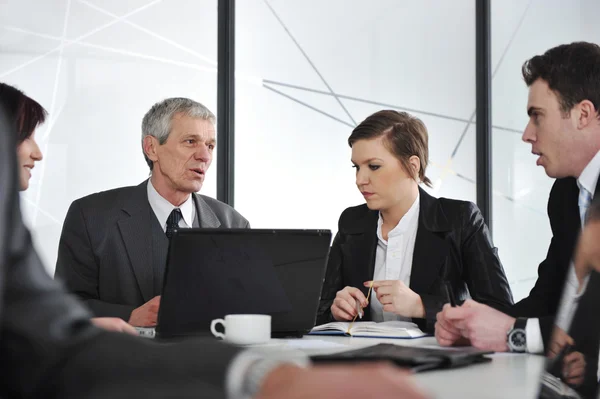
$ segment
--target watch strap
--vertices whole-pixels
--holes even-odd
[[[526,318],[517,318],[514,324],[513,329],[520,329],[525,330],[526,328],[527,323],[528,319]]]

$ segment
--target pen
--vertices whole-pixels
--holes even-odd
[[[356,310],[358,315],[361,320],[363,316],[362,307],[361,307],[359,302],[357,300],[356,303]]]
[[[573,352],[574,348],[569,344],[565,344],[561,349],[554,358],[550,359],[546,369],[549,373],[554,375],[558,377],[564,377],[562,367],[563,369],[563,363],[564,359],[569,353]]]
[[[448,302],[450,303],[452,307],[456,307],[457,306],[452,287],[449,281],[444,281],[444,284],[443,284]]]
[[[447,255],[443,267],[443,272],[442,277],[443,275],[442,283],[443,287],[448,303],[450,303],[451,307],[456,307],[457,305],[453,290],[449,280],[448,279],[449,274],[448,259]]]

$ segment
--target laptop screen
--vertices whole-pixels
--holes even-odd
[[[577,294],[574,301],[568,299],[569,295],[563,294],[559,313],[560,317],[556,318],[551,339],[547,345],[545,369],[542,373],[538,398],[596,398],[598,394],[600,337],[600,274],[592,271],[583,291]]]
[[[270,314],[272,318],[272,332],[299,334],[309,331],[314,325],[331,239],[331,232],[326,230],[240,229],[202,229],[178,229],[171,239],[156,333],[162,337],[191,335],[209,331],[211,320],[230,314]]]

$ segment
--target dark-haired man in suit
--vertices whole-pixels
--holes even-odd
[[[64,281],[68,289],[86,303],[97,317],[119,317],[135,326],[152,327],[156,325],[168,248],[169,237],[174,227],[249,228],[249,222],[230,206],[212,198],[196,194],[201,188],[207,171],[211,163],[216,142],[215,133],[215,115],[202,104],[186,98],[170,98],[154,105],[142,119],[142,148],[152,176],[137,186],[120,188],[90,195],[72,202],[66,217],[60,241],[55,275]]]
[[[553,235],[546,259],[539,266],[538,279],[529,296],[513,306],[509,316],[473,301],[468,301],[460,308],[445,308],[437,315],[436,336],[441,345],[450,345],[461,342],[469,342],[475,346],[491,350],[540,353],[551,335],[554,317],[563,334],[567,326],[569,305],[558,309],[562,294],[570,302],[576,301],[578,284],[572,262],[576,241],[582,227],[590,201],[600,190],[598,179],[600,172],[600,45],[584,42],[576,42],[555,47],[525,62],[521,71],[529,90],[527,112],[530,119],[521,139],[532,146],[532,153],[537,156],[537,165],[543,166],[547,175],[556,179],[551,191],[548,203],[548,214]]]

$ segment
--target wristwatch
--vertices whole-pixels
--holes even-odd
[[[522,353],[526,351],[527,345],[526,336],[526,332],[527,318],[517,318],[511,330],[508,331],[507,336],[507,344],[511,352]]]

